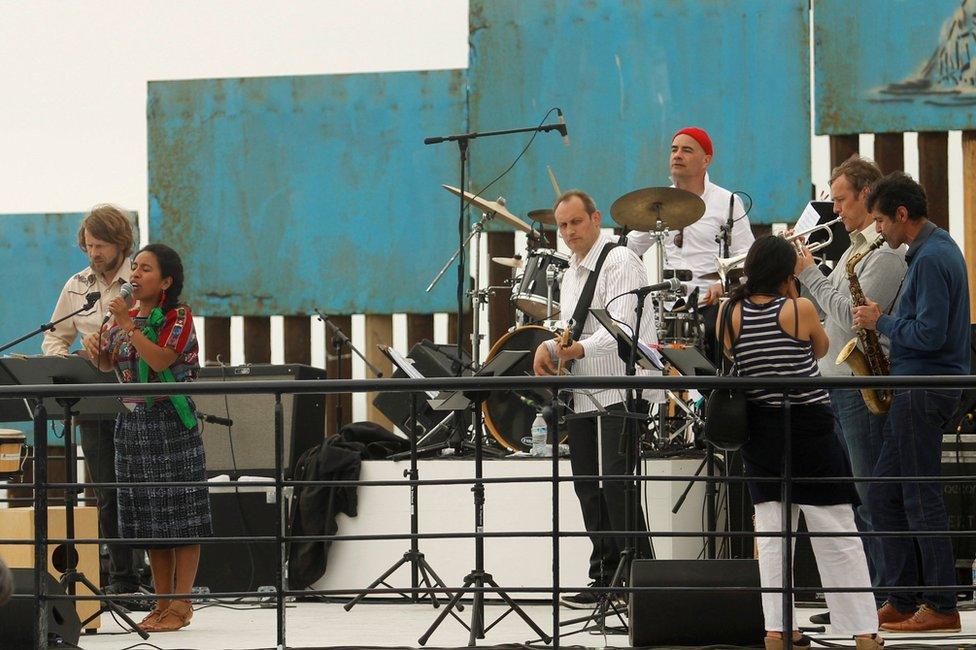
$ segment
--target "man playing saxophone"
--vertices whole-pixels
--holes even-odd
[[[808,291],[823,316],[830,344],[829,352],[818,362],[823,376],[851,376],[849,365],[834,363],[844,347],[857,335],[852,326],[852,283],[861,305],[866,297],[889,311],[906,271],[905,248],[879,247],[874,222],[866,207],[869,186],[883,175],[876,164],[855,154],[832,171],[830,182],[835,214],[839,215],[852,242],[828,277],[823,275],[807,247],[800,246],[795,274]],[[829,393],[837,431],[849,455],[854,477],[872,477],[882,447],[882,429],[887,415],[871,413],[859,389],[834,389]],[[864,541],[873,587],[891,585],[886,575],[881,539],[867,536]],[[868,496],[873,484],[860,482],[855,484],[861,503],[855,512],[858,529],[863,532],[874,531]],[[882,339],[879,346],[875,338],[875,349],[861,350],[870,358],[887,355],[887,339]],[[811,618],[818,623],[829,622],[828,614]],[[848,275],[849,261],[853,261],[854,277]],[[884,604],[878,591],[879,608]]]

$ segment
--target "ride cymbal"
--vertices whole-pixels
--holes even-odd
[[[657,222],[661,220],[666,230],[677,230],[692,224],[704,215],[705,205],[701,198],[688,191],[670,187],[653,187],[631,191],[614,201],[610,209],[613,220],[622,226],[639,231],[657,230]]]

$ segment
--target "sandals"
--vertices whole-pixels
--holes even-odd
[[[162,612],[154,622],[149,622],[148,626],[141,624],[142,629],[147,632],[168,632],[175,631],[187,626],[192,618],[193,614],[192,602],[188,601],[180,600],[171,601],[169,608]]]
[[[149,631],[154,625],[156,625],[166,610],[153,609],[138,625],[138,627],[145,631]]]
[[[884,640],[877,634],[872,634],[869,638],[855,637],[856,646],[856,650],[881,650],[884,646]]]

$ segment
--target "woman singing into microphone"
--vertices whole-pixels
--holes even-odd
[[[828,352],[828,340],[812,302],[798,296],[795,276],[796,252],[792,244],[782,237],[768,236],[754,241],[745,260],[746,283],[735,288],[720,314],[717,336],[741,377],[820,377],[816,360]],[[795,531],[801,510],[810,532],[851,533],[847,536],[810,538],[824,588],[869,588],[871,584],[864,550],[855,525],[853,505],[859,500],[851,482],[802,483],[792,485],[792,527]],[[818,389],[785,389],[790,401],[791,456],[794,477],[851,477],[850,465],[834,429],[834,420],[826,390]],[[747,391],[749,439],[741,452],[749,477],[782,477],[784,457],[784,389],[763,388]],[[873,594],[866,592],[828,592],[826,596],[835,633],[855,635],[858,650],[878,650],[883,643],[877,635],[878,621]],[[755,508],[756,533],[778,533],[784,529],[780,483],[751,481],[748,485]],[[782,588],[782,537],[757,537],[761,586]],[[762,594],[767,650],[783,648],[784,623],[782,594],[771,592]],[[794,645],[810,647],[810,639],[793,629]],[[731,319],[732,333],[729,337],[724,319]]]
[[[141,249],[133,260],[131,280],[136,307],[130,310],[123,298],[114,299],[108,306],[115,322],[104,332],[87,336],[82,342],[91,359],[97,359],[101,370],[115,370],[123,383],[191,381],[198,366],[198,345],[189,308],[179,300],[185,278],[180,255],[164,244],[151,244]],[[119,483],[206,481],[204,448],[197,424],[193,402],[184,395],[123,398],[132,408],[118,417],[115,430],[116,470]],[[212,535],[209,495],[206,487],[144,488],[118,488],[119,531],[122,538],[197,538]],[[200,545],[192,542],[146,544],[157,595],[191,593],[200,557]],[[193,611],[191,601],[160,598],[152,611],[139,625],[147,632],[175,631],[189,624]]]

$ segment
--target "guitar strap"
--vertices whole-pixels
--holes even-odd
[[[596,284],[603,265],[606,258],[610,251],[618,245],[615,243],[607,243],[601,252],[594,269],[589,275],[581,293],[572,317],[572,336],[574,341],[578,341],[581,336],[595,292]]]

